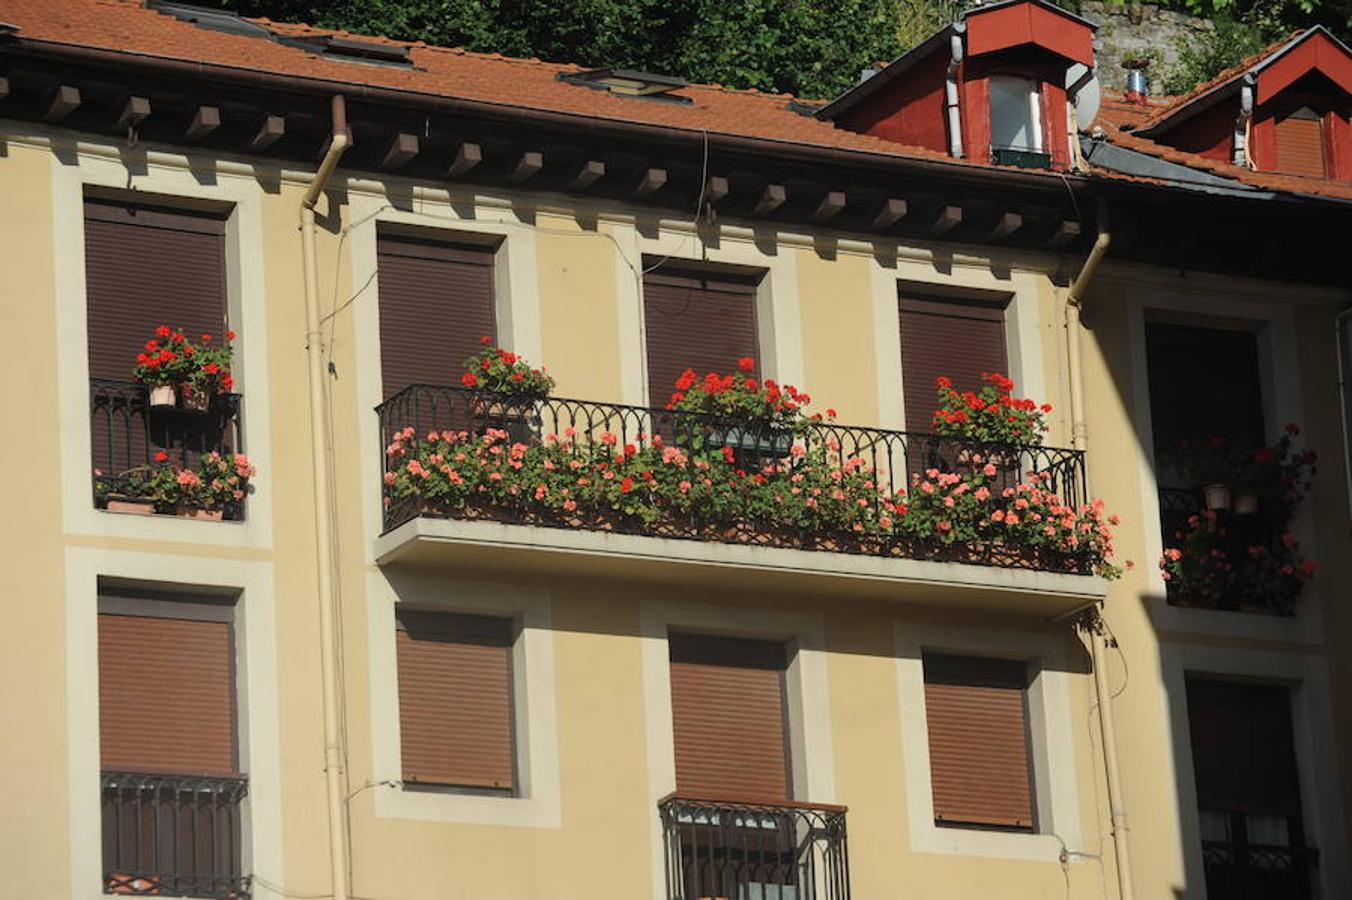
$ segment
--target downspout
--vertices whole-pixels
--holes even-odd
[[[1134,895],[1128,843],[1128,819],[1122,790],[1113,716],[1105,662],[1106,637],[1101,615],[1096,608],[1086,612],[1082,625],[1089,638],[1110,812],[1120,900],[1133,900]],[[1107,206],[1101,197],[1097,209],[1097,237],[1085,262],[1066,294],[1065,329],[1072,426],[1072,448],[1084,451],[1087,441],[1087,427],[1085,422],[1080,347],[1081,310],[1087,289],[1111,243]]]
[[[1335,316],[1335,332],[1339,399],[1344,449],[1344,463],[1348,501],[1352,505],[1352,454],[1346,449],[1352,445],[1352,422],[1349,415],[1348,378],[1349,355],[1348,336],[1345,324],[1352,315],[1352,307],[1345,307]]]
[[[1233,138],[1233,150],[1232,161],[1234,165],[1253,168],[1249,145],[1250,130],[1254,101],[1254,79],[1252,73],[1247,73],[1241,81],[1240,98],[1240,111],[1236,119]]]
[[[330,485],[330,451],[326,413],[322,337],[319,312],[318,267],[315,245],[315,206],[337,164],[350,143],[343,95],[332,97],[332,138],[318,169],[301,202],[298,223],[301,231],[312,444],[314,514],[317,532],[317,573],[323,701],[324,755],[333,900],[349,900],[343,755],[340,708],[342,695],[338,672],[336,624],[337,618],[334,585],[334,539]]]
[[[1071,415],[1071,436],[1072,448],[1084,451],[1087,440],[1087,427],[1084,415],[1083,390],[1079,337],[1081,309],[1085,293],[1111,242],[1106,203],[1100,202],[1097,209],[1098,231],[1097,236],[1088,256],[1079,273],[1066,294],[1065,307],[1065,329]]]
[[[965,23],[954,23],[953,28],[954,32],[950,38],[951,59],[948,64],[945,85],[945,101],[948,124],[950,155],[954,158],[963,158],[964,151],[960,112],[959,90],[957,77],[959,68],[963,60]]]

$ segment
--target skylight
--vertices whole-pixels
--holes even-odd
[[[585,71],[559,74],[559,80],[585,87],[603,90],[622,96],[658,99],[674,102],[689,103],[691,99],[671,93],[688,86],[688,82],[680,77],[608,67]]]

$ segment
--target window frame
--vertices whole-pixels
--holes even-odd
[[[1041,153],[1048,152],[1042,121],[1042,112],[1041,81],[1028,75],[1012,74],[995,74],[988,79],[988,113],[991,132],[991,144],[993,148],[1018,150],[1026,152]],[[1018,83],[1025,89],[1021,92],[1026,99],[1027,125],[1031,146],[1018,146],[1012,143],[997,143],[995,137],[996,125],[995,84],[1006,84]]]

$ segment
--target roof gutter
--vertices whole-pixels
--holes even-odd
[[[953,33],[950,37],[950,49],[951,57],[947,66],[945,82],[945,102],[948,124],[949,150],[951,156],[956,159],[964,157],[964,145],[961,124],[961,113],[959,96],[958,75],[964,56],[965,23],[958,23],[953,26]]]
[[[299,225],[301,234],[312,449],[313,509],[316,524],[317,574],[323,702],[324,765],[331,865],[332,900],[348,900],[347,818],[345,780],[345,754],[342,741],[341,714],[344,694],[339,672],[337,598],[334,567],[337,551],[330,477],[333,450],[327,413],[323,337],[320,323],[314,207],[350,142],[344,96],[338,93],[331,98],[332,135],[322,161],[300,204]]]
[[[1240,88],[1240,107],[1234,128],[1232,161],[1234,165],[1249,168],[1254,168],[1249,149],[1250,126],[1254,105],[1254,95],[1255,79],[1251,70],[1242,77]]]
[[[28,51],[35,56],[71,62],[125,67],[132,60],[171,77],[217,77],[260,89],[311,94],[328,98],[339,92],[352,101],[415,106],[424,111],[455,115],[480,115],[522,120],[538,128],[541,124],[658,141],[670,141],[675,137],[701,145],[707,135],[702,129],[649,124],[584,114],[551,111],[505,103],[449,97],[426,92],[380,87],[311,76],[288,75],[227,65],[179,60],[155,55],[24,38],[8,49],[10,53]],[[782,157],[789,153],[809,164],[903,166],[950,179],[967,176],[974,184],[996,175],[1003,185],[1064,190],[1062,175],[1002,168],[996,173],[985,168],[940,158],[932,159],[713,132],[707,134],[710,143],[727,150]]]

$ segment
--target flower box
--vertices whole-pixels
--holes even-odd
[[[476,431],[482,433],[489,428],[499,429],[507,433],[512,443],[530,443],[539,436],[540,419],[535,409],[536,398],[507,395],[499,396],[487,395],[474,398],[472,402],[472,415],[476,425]]]
[[[110,512],[125,513],[139,515],[152,515],[155,511],[155,503],[153,499],[146,498],[109,495],[106,499],[105,509]]]
[[[209,521],[222,521],[224,513],[223,509],[207,509],[189,505],[180,504],[175,507],[175,515],[182,518],[195,519]]]
[[[731,448],[735,451],[742,451],[764,456],[782,457],[788,455],[793,445],[794,435],[792,429],[761,423],[742,426],[710,426],[706,433],[706,443],[711,449]]]
[[[212,395],[205,391],[184,384],[179,393],[179,404],[181,409],[193,412],[207,412],[211,405]]]

